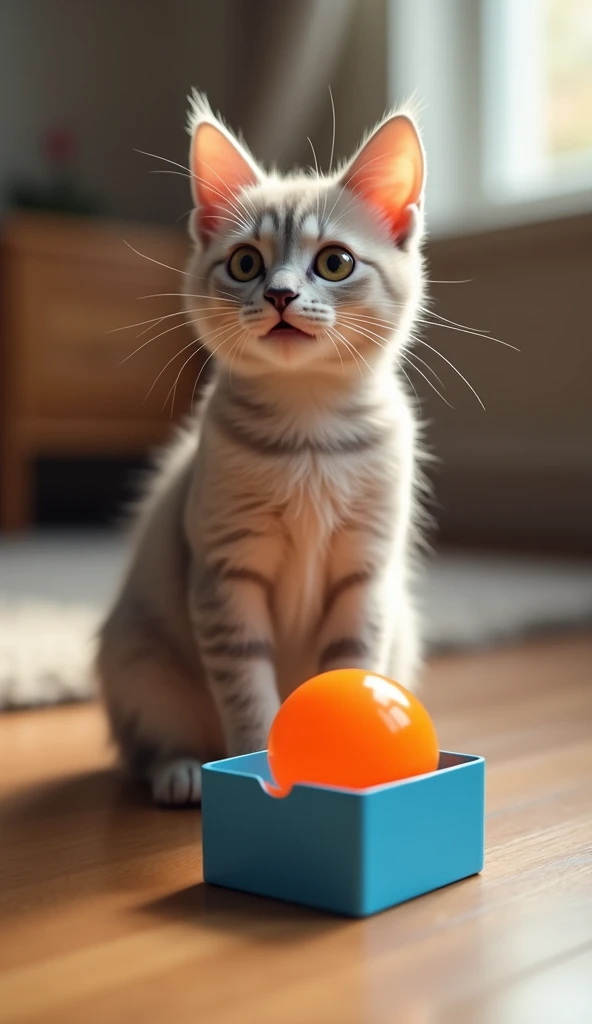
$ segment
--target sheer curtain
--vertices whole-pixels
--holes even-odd
[[[245,132],[257,154],[267,161],[289,162],[301,153],[319,102],[329,105],[328,86],[332,83],[350,27],[354,8],[353,0],[272,0],[257,0],[254,4],[244,5],[248,13],[245,26],[258,41],[258,49],[265,62],[258,77],[255,94],[250,96],[242,121]],[[236,38],[237,53],[243,52],[243,38]]]
[[[240,129],[258,158],[285,167],[299,159],[311,160],[311,152],[307,140],[321,103],[330,109],[328,86],[333,84],[337,68],[351,28],[356,5],[353,0],[217,0],[216,4],[196,4],[191,14],[185,8],[182,20],[185,24],[183,71],[192,66],[193,84],[207,91],[213,105],[221,110],[233,128]],[[187,52],[187,46],[195,53],[193,60]],[[176,30],[180,35],[181,25],[178,21]]]

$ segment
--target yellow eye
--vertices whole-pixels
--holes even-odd
[[[315,273],[326,280],[334,282],[338,282],[343,280],[350,276],[354,268],[354,258],[346,249],[340,246],[327,246],[318,253],[314,267]]]
[[[229,273],[231,277],[240,282],[249,282],[258,276],[263,271],[263,260],[260,253],[255,247],[248,245],[244,245],[237,249],[230,258],[227,267]]]

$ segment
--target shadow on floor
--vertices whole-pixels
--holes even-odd
[[[346,918],[331,917],[325,913],[308,908],[216,887],[201,882],[146,904],[140,908],[140,913],[175,922],[194,923],[197,929],[205,928],[241,937],[248,937],[250,942],[263,945],[300,943],[303,938],[309,935],[320,935],[355,926],[356,922]]]
[[[199,874],[200,864],[201,815],[193,811],[171,814],[155,808],[144,790],[131,784],[114,768],[64,778],[29,788],[4,801],[0,809],[0,877],[0,914],[23,910],[50,891],[52,902],[65,903],[94,893],[107,895],[136,888],[138,877],[148,886],[160,886],[165,878],[177,876],[179,859],[184,857],[182,879],[187,877],[187,847],[197,850],[192,878]]]

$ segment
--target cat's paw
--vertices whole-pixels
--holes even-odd
[[[152,777],[152,793],[154,801],[161,806],[170,807],[186,807],[198,805],[201,801],[201,763],[192,759],[176,759],[156,768]]]

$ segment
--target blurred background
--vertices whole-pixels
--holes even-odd
[[[434,541],[444,555],[429,571],[425,590],[433,647],[491,642],[502,635],[592,618],[592,436],[590,302],[592,259],[592,0],[248,0],[3,0],[0,4],[0,458],[0,706],[80,689],[83,634],[116,580],[125,543],[113,526],[152,447],[169,437],[173,423],[189,408],[200,359],[179,319],[159,320],[179,310],[179,273],[187,254],[187,93],[198,85],[263,161],[288,168],[311,163],[310,137],[322,168],[329,164],[332,134],[331,86],[336,108],[336,156],[345,158],[389,106],[414,97],[428,156],[427,249],[432,304],[441,324],[422,331],[424,374],[411,371],[434,463]]]

